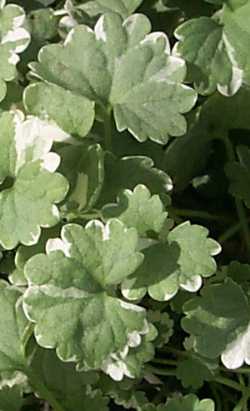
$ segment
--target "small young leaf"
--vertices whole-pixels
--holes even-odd
[[[204,227],[197,225],[192,225],[187,221],[172,230],[169,234],[167,243],[157,243],[141,251],[144,253],[144,261],[134,274],[124,281],[122,285],[122,291],[124,296],[129,299],[135,300],[143,297],[148,289],[149,295],[154,299],[158,301],[167,301],[174,297],[180,288],[184,289],[190,292],[195,292],[199,290],[202,285],[202,277],[208,277],[214,274],[216,270],[216,263],[213,257],[219,253],[221,249],[219,245],[215,240],[208,238],[208,230]]]
[[[137,185],[133,191],[127,189],[123,193],[119,195],[117,200],[118,204],[109,204],[103,207],[103,215],[105,219],[112,218],[118,218],[127,226],[136,228],[140,236],[144,235],[149,231],[160,232],[168,214],[164,211],[164,207],[158,195],[151,196],[149,191],[145,185]]]

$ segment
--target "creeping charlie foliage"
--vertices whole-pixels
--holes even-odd
[[[0,0],[0,411],[246,411],[250,409],[250,139],[250,1],[244,0]]]

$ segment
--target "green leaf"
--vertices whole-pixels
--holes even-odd
[[[154,406],[156,405],[149,405],[142,408],[142,411],[198,411],[215,411],[214,403],[213,401],[209,399],[205,399],[200,401],[199,400],[194,394],[191,394],[184,397],[182,397],[171,399],[164,405]]]
[[[55,204],[62,201],[68,191],[68,184],[64,177],[54,172],[58,167],[61,158],[56,154],[50,152],[53,142],[53,137],[62,136],[62,130],[36,118],[29,118],[25,120],[22,112],[4,112],[0,117],[0,126],[1,130],[0,143],[2,147],[0,158],[0,190],[0,244],[7,249],[12,249],[20,242],[25,245],[33,245],[38,241],[42,227],[49,227],[55,225],[59,220],[59,212]]]
[[[250,77],[250,63],[249,56],[247,52],[250,36],[249,21],[250,23],[250,6],[249,2],[240,2],[241,4],[224,5],[219,15],[215,15],[213,18],[207,17],[201,17],[189,20],[178,27],[175,34],[179,42],[176,47],[176,54],[184,58],[190,64],[190,78],[194,81],[196,86],[201,94],[212,94],[217,89],[224,95],[231,95],[236,93],[246,81],[249,85]]]
[[[28,323],[23,313],[21,302],[21,292],[16,288],[10,286],[2,281],[0,284],[0,302],[1,306],[0,319],[0,328],[5,331],[0,334],[0,372],[7,371],[14,371],[21,370],[25,367],[24,336]]]
[[[185,66],[183,60],[170,56],[170,49],[168,39],[164,33],[150,33],[151,27],[149,20],[142,14],[133,15],[123,22],[119,14],[109,13],[100,17],[93,32],[88,26],[78,26],[71,31],[63,45],[55,44],[46,46],[41,49],[38,58],[39,62],[31,65],[33,75],[62,89],[62,93],[70,92],[83,96],[96,103],[100,111],[107,113],[113,110],[117,130],[122,131],[128,129],[133,136],[139,141],[144,141],[148,138],[162,144],[168,142],[168,136],[179,136],[184,134],[186,130],[186,122],[182,114],[191,110],[196,100],[196,94],[192,89],[182,84],[186,74]],[[82,49],[84,49],[84,60],[80,58]]]
[[[20,59],[19,54],[25,50],[30,41],[30,33],[24,28],[25,16],[24,10],[19,6],[12,4],[5,5],[5,0],[2,0],[0,4],[0,25],[1,29],[0,38],[0,101],[4,99],[7,89],[6,82],[13,80],[16,76],[16,65]]]
[[[48,239],[56,238],[60,235],[60,231],[61,225],[58,224],[57,226],[50,228],[42,230],[42,232],[38,243],[32,246],[26,247],[28,246],[19,246],[16,251],[15,256],[14,262],[13,262],[15,266],[11,272],[9,278],[10,282],[16,286],[20,287],[27,286],[27,280],[24,274],[24,267],[26,263],[30,258],[36,254],[45,252],[46,242],[47,244]]]
[[[99,391],[95,391],[90,388],[90,385],[96,384],[98,377],[96,373],[92,372],[78,372],[73,364],[67,363],[60,361],[53,350],[37,349],[31,365],[33,371],[35,371],[36,375],[45,386],[52,393],[59,403],[63,404],[64,411],[87,410],[97,409],[101,411],[107,411],[107,399],[103,397]]]
[[[151,158],[143,156],[129,156],[118,159],[110,153],[107,153],[105,157],[104,169],[105,175],[104,184],[99,202],[101,206],[111,202],[115,202],[119,192],[125,189],[134,189],[136,185],[141,184],[145,185],[152,194],[159,194],[163,193],[165,194],[171,191],[173,187],[171,178],[163,171],[154,167],[154,163]]]
[[[128,17],[139,7],[143,0],[91,0],[87,1],[81,0],[68,0],[65,5],[66,10],[67,10],[73,15],[81,13],[86,13],[89,17],[93,18],[97,17],[102,14],[109,12],[114,12],[120,14],[124,19]]]
[[[3,387],[0,391],[0,411],[20,411],[23,403],[22,395],[21,394],[20,389],[17,385],[13,387]]]
[[[213,257],[219,253],[221,248],[215,240],[208,238],[208,230],[204,227],[197,225],[191,225],[190,222],[185,222],[172,230],[169,234],[167,243],[160,243],[154,244],[141,251],[144,253],[144,261],[134,274],[124,281],[122,285],[122,291],[124,296],[129,299],[135,300],[144,296],[147,290],[150,296],[157,301],[167,301],[174,297],[180,288],[184,289],[190,292],[195,292],[199,290],[202,285],[202,277],[208,277],[214,274],[216,270],[216,263]]]
[[[184,305],[184,310],[186,316],[181,323],[185,331],[192,335],[193,349],[201,355],[211,359],[221,356],[221,360],[226,367],[230,369],[234,369],[242,366],[244,362],[250,365],[249,345],[250,313],[248,300],[241,287],[229,279],[229,280],[222,284],[211,285],[204,288],[201,293],[201,297],[196,297]]]
[[[78,210],[79,212],[84,209],[87,210],[94,207],[100,195],[104,180],[104,154],[100,145],[96,144],[89,144],[87,143],[83,145],[67,146],[58,149],[58,153],[62,159],[61,164],[59,168],[59,172],[66,177],[70,184],[70,189],[65,203],[62,208],[63,211],[72,210]]]
[[[247,207],[250,208],[250,186],[249,188],[250,180],[250,149],[246,146],[237,146],[237,153],[239,161],[235,161],[227,164],[226,167],[226,173],[230,181],[229,191],[232,195],[239,199],[243,200]]]
[[[145,318],[145,310],[141,307],[126,303],[117,297],[115,293],[115,286],[135,271],[142,259],[142,255],[136,251],[137,241],[137,233],[133,228],[128,229],[118,220],[112,220],[104,226],[101,222],[94,220],[88,223],[85,228],[75,224],[65,225],[62,230],[61,239],[52,240],[47,243],[47,255],[39,254],[31,258],[25,266],[25,273],[29,282],[29,287],[25,294],[25,301],[24,305],[27,316],[36,323],[35,330],[35,335],[39,345],[49,348],[57,347],[57,353],[60,358],[67,361],[76,361],[80,367],[102,368],[115,379],[119,380],[123,377],[124,369],[120,370],[115,364],[117,355],[121,353],[128,353],[129,347],[135,347],[141,344],[141,335],[148,333],[148,328]],[[124,371],[131,376],[128,370]]]
[[[212,94],[217,88],[222,94],[227,95],[235,94],[241,86],[242,82],[242,74],[240,69],[234,61],[230,48],[223,33],[223,26],[218,22],[208,17],[200,17],[200,18],[188,20],[176,30],[175,34],[179,42],[176,47],[177,54],[183,57],[190,65],[191,77],[194,81],[196,87],[201,94]]]
[[[154,341],[154,345],[159,348],[160,348],[167,344],[169,341],[174,332],[173,328],[174,326],[174,322],[171,318],[170,320],[169,314],[165,312],[149,310],[148,313],[148,318],[149,322],[153,324],[156,328],[158,332],[156,339]]]
[[[26,110],[30,113],[38,116],[45,120],[53,121],[68,134],[84,137],[88,134],[93,124],[95,112],[94,111],[94,103],[82,96],[74,93],[52,84],[40,83],[30,85],[25,89],[24,96],[24,102]]]
[[[145,185],[137,185],[133,191],[127,189],[118,196],[117,203],[119,204],[109,204],[103,207],[102,213],[105,219],[112,218],[118,218],[127,226],[136,228],[140,236],[144,236],[149,231],[160,232],[168,214],[164,211],[164,207],[158,195],[151,196],[150,192]]]
[[[181,382],[184,388],[191,387],[195,389],[200,389],[203,385],[205,381],[209,381],[213,380],[214,376],[211,368],[207,361],[200,360],[202,359],[195,356],[191,356],[183,361],[178,362],[176,374],[177,378],[182,381]]]

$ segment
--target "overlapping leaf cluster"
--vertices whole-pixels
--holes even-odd
[[[140,411],[245,411],[249,408],[250,338],[250,233],[249,228],[250,184],[250,63],[248,50],[250,37],[250,6],[247,0],[60,0],[10,1],[0,0],[0,358],[0,411],[34,411],[45,410],[62,411],[109,410],[124,409]]]

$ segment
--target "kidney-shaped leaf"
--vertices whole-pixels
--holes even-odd
[[[85,228],[75,224],[70,224],[63,227],[61,239],[52,240],[47,243],[47,255],[39,254],[31,258],[25,266],[25,273],[29,282],[29,287],[25,295],[25,311],[30,320],[36,322],[35,335],[38,342],[43,347],[52,348],[56,347],[58,355],[62,360],[75,360],[81,367],[100,368],[105,365],[108,374],[112,366],[112,357],[118,353],[127,351],[130,346],[141,345],[141,334],[147,333],[145,318],[145,310],[140,307],[126,303],[116,297],[115,286],[135,271],[142,259],[142,255],[136,251],[137,241],[137,234],[135,228],[127,229],[119,220],[112,220],[105,226],[96,219],[88,223]]]
[[[186,122],[182,114],[188,112],[193,106],[196,100],[196,92],[182,83],[186,74],[184,60],[170,56],[170,48],[168,40],[164,33],[150,33],[151,27],[149,20],[142,14],[133,15],[124,21],[119,14],[109,13],[100,17],[93,32],[88,26],[81,25],[71,30],[63,45],[58,44],[48,45],[41,49],[38,58],[39,62],[31,65],[32,71],[35,76],[62,89],[59,94],[64,94],[66,100],[69,92],[79,96],[83,96],[97,103],[102,112],[109,113],[113,110],[117,128],[120,132],[127,129],[140,141],[144,141],[148,138],[159,143],[167,143],[168,135],[179,136],[186,132]],[[48,88],[47,84],[43,84],[44,89]],[[84,48],[84,59],[82,59],[82,52]],[[30,105],[27,96],[26,104]],[[38,100],[36,107],[41,106]],[[48,114],[53,118],[52,111]],[[41,98],[37,92],[37,99]]]

